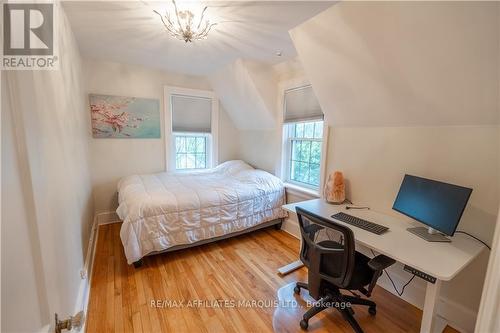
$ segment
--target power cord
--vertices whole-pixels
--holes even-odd
[[[346,206],[346,210],[353,209],[363,210],[365,209],[369,210],[371,208],[364,206],[366,207],[350,206]]]
[[[415,277],[417,275],[413,275],[403,286],[401,292],[398,291],[394,282],[389,274],[385,269],[384,271],[385,273],[389,279],[394,289],[399,296],[402,296],[404,293],[405,288],[410,284]]]
[[[365,207],[367,206],[362,207],[356,206],[346,206],[346,210],[353,209],[368,209],[369,211],[370,207]],[[352,201],[346,198],[343,203],[347,203],[351,205],[354,205]]]
[[[404,293],[405,288],[412,282],[416,275],[414,273],[413,275],[402,287],[401,292],[399,291],[398,290],[393,280],[388,272],[384,269],[383,271],[387,276],[391,283],[393,287],[393,288],[398,295],[399,296],[401,297]],[[373,250],[370,249],[371,252],[374,257],[376,256],[376,255]]]
[[[454,233],[461,233],[467,235],[483,244],[484,245],[491,251],[491,247],[483,241],[480,239],[464,231],[457,231]]]

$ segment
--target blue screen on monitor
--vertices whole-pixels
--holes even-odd
[[[393,205],[393,209],[399,212],[415,219],[449,236],[453,235],[460,220],[467,203],[472,192],[472,189],[428,179],[410,175],[405,175],[397,196]]]

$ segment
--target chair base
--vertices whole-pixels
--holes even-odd
[[[340,305],[348,303],[355,305],[369,306],[368,310],[369,314],[374,315],[376,314],[376,302],[359,297],[341,294],[339,289],[334,289],[332,290],[325,290],[324,294],[325,296],[320,299],[303,315],[303,319],[300,322],[300,327],[306,331],[308,327],[308,320],[320,312],[330,307],[333,307],[341,313],[343,317],[351,326],[356,333],[363,333],[362,329],[354,317],[354,310],[350,307],[344,307]],[[307,283],[297,282],[293,292],[300,295],[300,290],[303,289],[309,290]]]

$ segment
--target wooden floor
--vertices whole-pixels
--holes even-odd
[[[120,223],[100,226],[93,274],[86,332],[290,332],[300,332],[299,322],[307,307],[306,301],[310,299],[305,290],[300,296],[293,295],[293,281],[307,281],[307,272],[305,267],[282,278],[276,274],[277,268],[297,259],[299,241],[282,231],[277,231],[272,228],[194,248],[145,258],[143,267],[136,269],[132,265],[127,265],[119,235]],[[374,318],[368,314],[366,309],[354,307],[357,320],[366,332],[419,332],[421,311],[381,288],[377,287],[372,297],[377,303],[377,314]],[[353,332],[335,309],[329,309],[310,320],[309,332]],[[446,332],[456,332],[447,326]]]

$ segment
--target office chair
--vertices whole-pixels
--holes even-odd
[[[311,297],[318,301],[303,316],[299,326],[303,329],[307,329],[309,319],[325,309],[334,306],[349,323],[355,332],[362,333],[363,331],[354,317],[354,310],[346,303],[368,306],[368,312],[372,315],[376,315],[376,303],[360,296],[352,291],[358,291],[364,295],[369,297],[384,269],[394,264],[396,261],[384,255],[379,255],[372,259],[360,253],[355,251],[355,242],[353,233],[351,229],[332,220],[323,218],[303,209],[296,207],[302,239],[302,245],[300,255],[301,260],[308,269],[308,283],[297,282],[293,292],[300,295],[300,289],[307,289]],[[351,291],[353,296],[340,294],[341,289]]]

